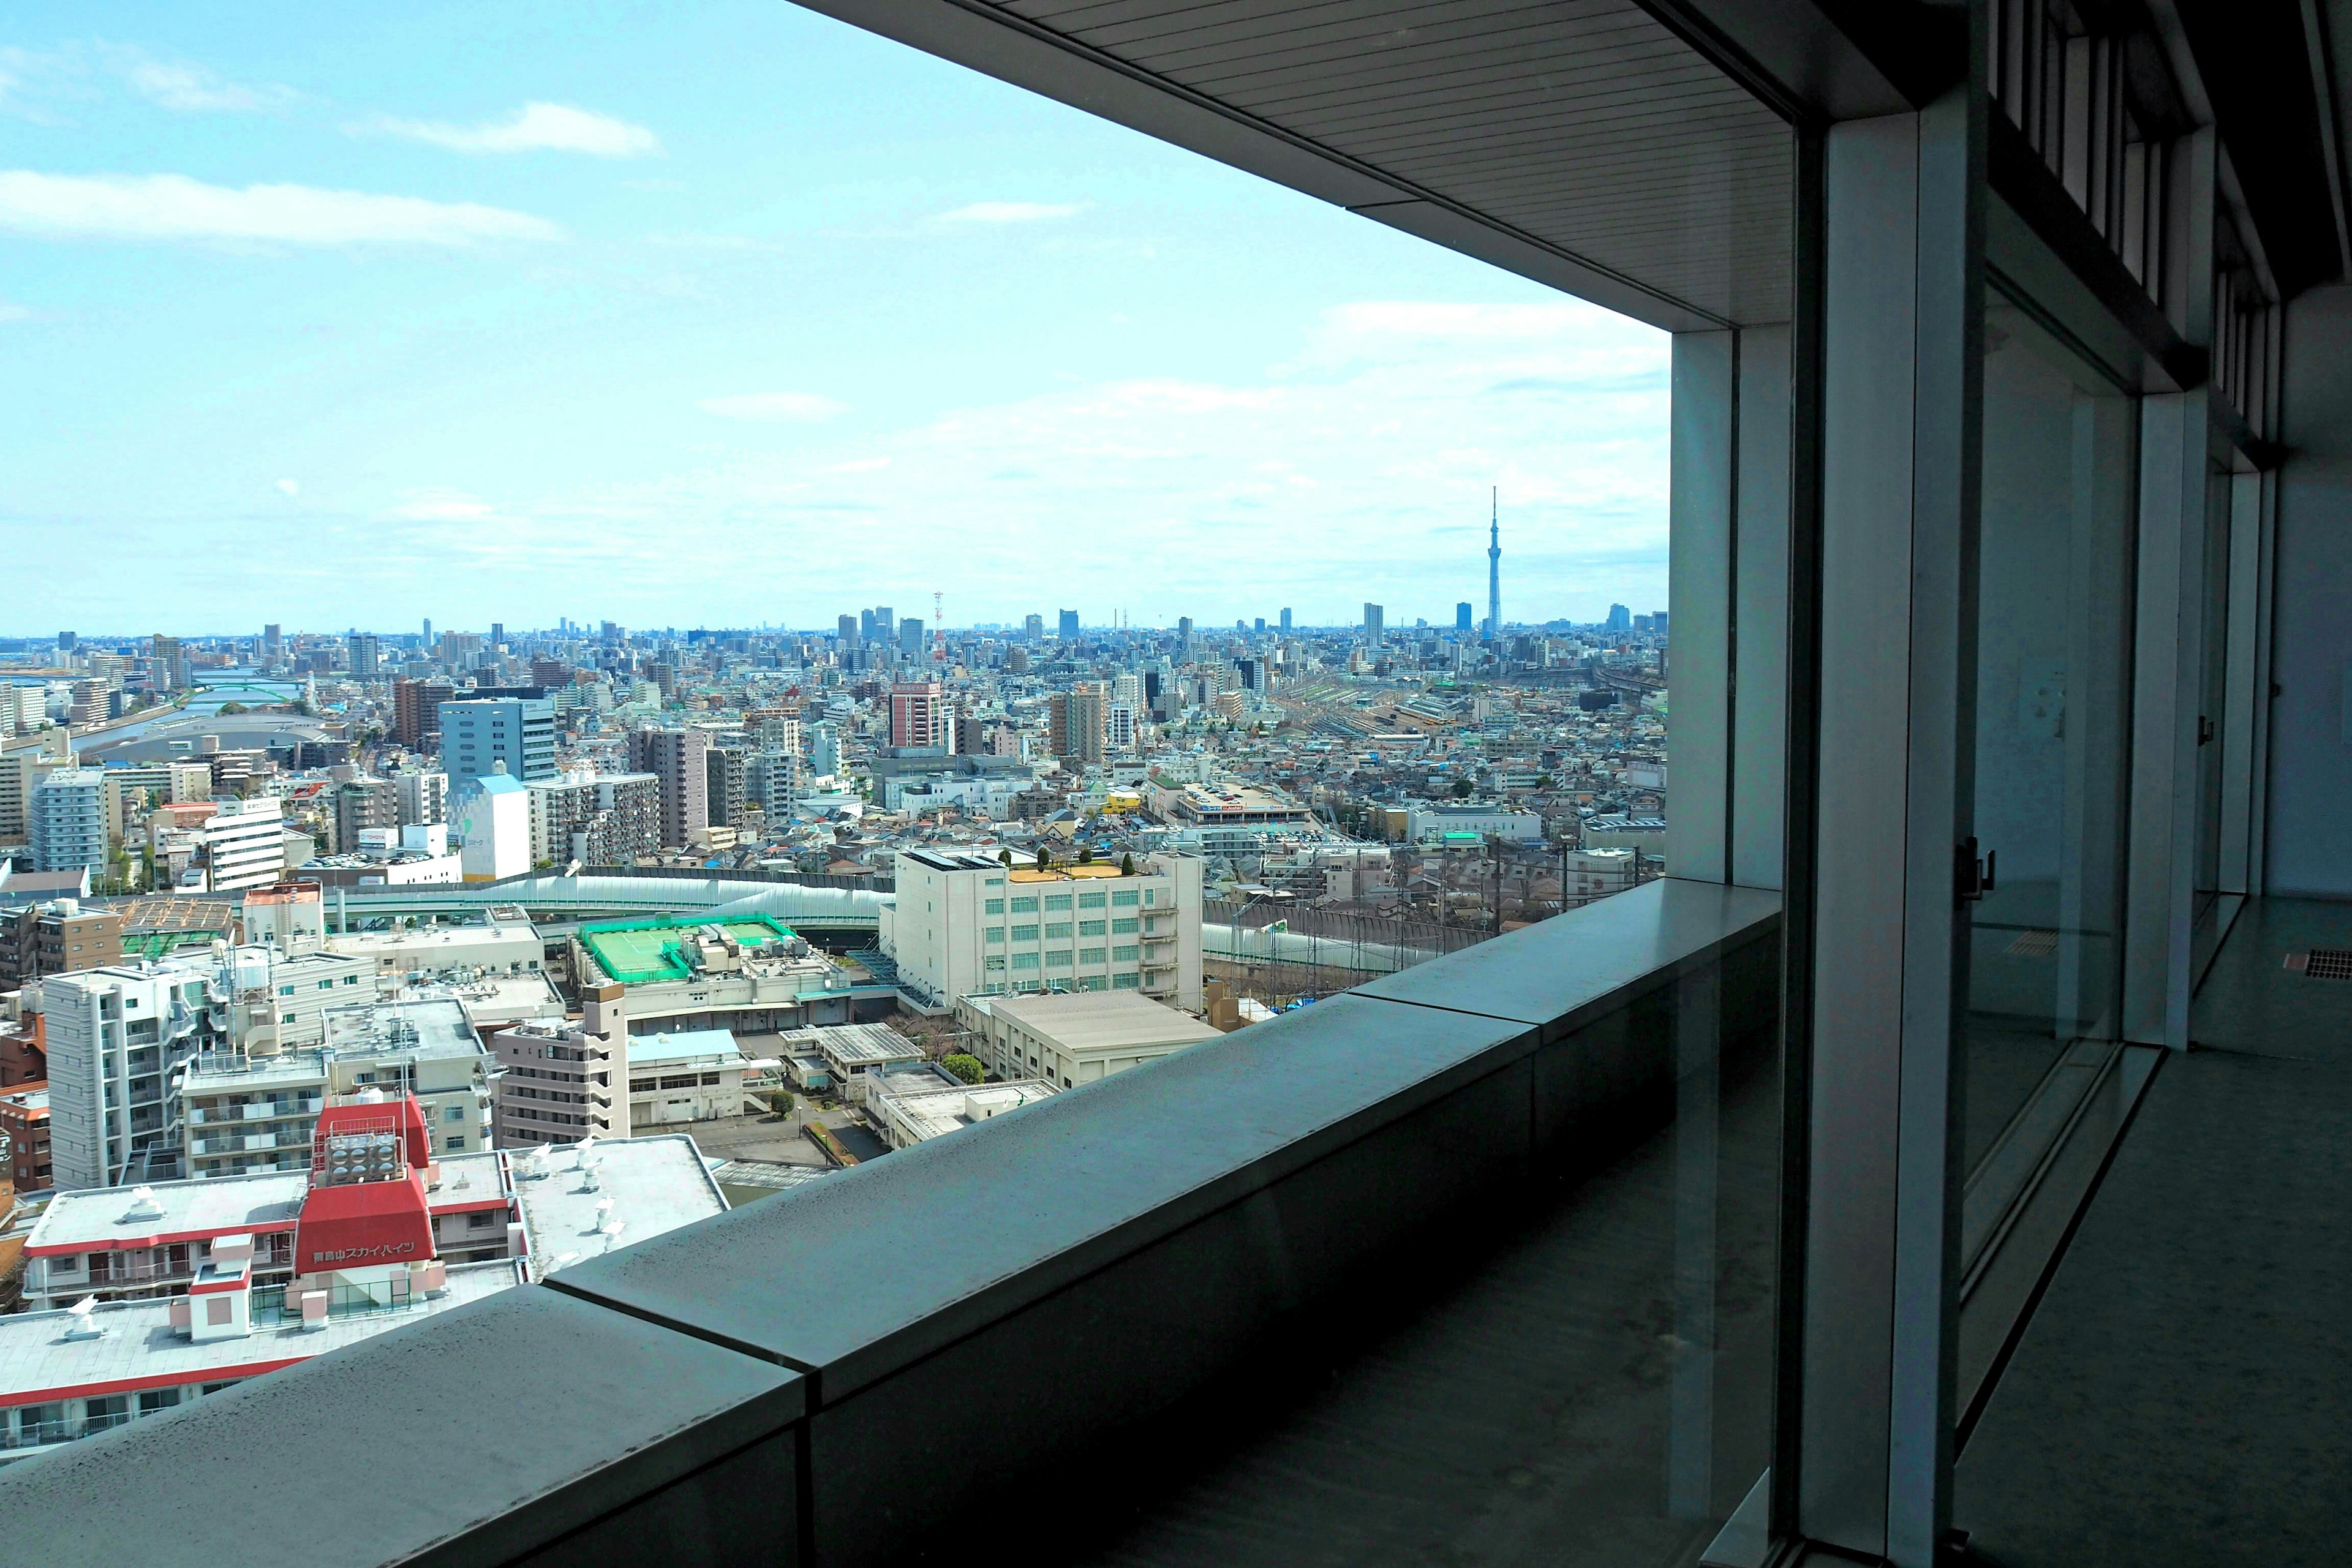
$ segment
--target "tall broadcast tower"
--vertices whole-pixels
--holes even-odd
[[[1500,621],[1499,556],[1498,486],[1490,497],[1490,545],[1487,552],[1489,559],[1489,602],[1486,630],[1486,639],[1493,640],[1498,639]]]

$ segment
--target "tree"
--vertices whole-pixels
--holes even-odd
[[[943,1057],[940,1065],[965,1084],[977,1085],[984,1079],[984,1068],[978,1058],[969,1054],[957,1053]]]
[[[1120,864],[1120,875],[1125,878],[1136,875],[1136,868],[1132,854],[1130,852],[1122,854]]]
[[[1452,784],[1452,794],[1458,798],[1466,798],[1472,792],[1472,783],[1466,779],[1458,779]]]
[[[247,706],[234,700],[223,702],[216,711],[217,716],[228,716],[248,712]]]
[[[1035,854],[1035,868],[1039,870],[1046,870],[1051,868],[1052,863],[1050,852],[1046,847],[1041,844],[1037,848]]]
[[[779,1089],[767,1091],[765,1098],[773,1114],[781,1118],[791,1115],[794,1101],[791,1090]]]
[[[1094,851],[1092,846],[1081,846],[1078,851],[1077,859],[1079,864],[1084,865],[1091,864],[1094,857]]]
[[[1013,858],[1010,848],[1001,850],[998,858],[1002,865],[1009,870],[1013,867]]]

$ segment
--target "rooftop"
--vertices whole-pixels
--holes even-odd
[[[731,1032],[722,1028],[633,1036],[628,1039],[627,1058],[631,1068],[710,1058],[730,1059],[740,1057],[739,1045]]]
[[[487,942],[537,948],[542,941],[535,928],[528,924],[501,925],[494,921],[483,924],[439,925],[412,929],[331,934],[325,943],[333,952],[353,954],[368,953],[381,950],[396,950],[404,952],[437,947],[475,946]]]
[[[451,1267],[447,1272],[448,1289],[403,1311],[330,1317],[324,1329],[306,1331],[298,1326],[256,1326],[248,1336],[198,1342],[184,1336],[171,1327],[172,1300],[164,1299],[98,1304],[89,1315],[89,1325],[102,1331],[92,1338],[67,1339],[64,1333],[79,1321],[68,1310],[0,1316],[0,1399],[14,1405],[76,1395],[103,1384],[106,1393],[173,1386],[268,1372],[511,1289],[521,1282],[520,1265],[509,1260]]]
[[[694,971],[686,954],[685,942],[699,931],[714,927],[749,952],[795,940],[795,931],[765,915],[749,915],[716,921],[679,918],[593,923],[583,926],[579,938],[606,974],[624,984],[689,978]]]
[[[926,1141],[1055,1094],[1056,1087],[1042,1079],[1020,1079],[982,1086],[943,1085],[930,1073],[887,1074],[875,1094],[888,1102],[888,1110]]]
[[[924,1054],[922,1046],[885,1025],[866,1024],[815,1027],[789,1032],[777,1037],[778,1056],[814,1050],[849,1069],[874,1063],[919,1058]]]
[[[1119,878],[1123,875],[1117,861],[1097,861],[1092,863],[1062,865],[1045,870],[1034,868],[1015,868],[1009,874],[1011,880],[1017,882],[1029,882]],[[1139,866],[1136,875],[1152,874]]]
[[[297,1172],[256,1173],[155,1184],[143,1189],[148,1199],[146,1217],[128,1217],[138,1205],[141,1189],[114,1187],[58,1192],[28,1237],[26,1250],[37,1256],[73,1255],[88,1251],[134,1248],[247,1231],[291,1229],[310,1186],[308,1173]],[[455,1154],[439,1163],[439,1181],[427,1189],[428,1206],[436,1212],[465,1207],[500,1190],[497,1153]]]
[[[983,999],[988,1010],[1067,1050],[1076,1052],[1144,1045],[1185,1044],[1219,1038],[1222,1032],[1193,1016],[1132,992],[1104,991],[1001,996]]]
[[[681,1133],[633,1139],[589,1141],[517,1152],[509,1158],[514,1191],[520,1203],[534,1273],[541,1279],[577,1262],[728,1211],[730,1206],[691,1137]]]

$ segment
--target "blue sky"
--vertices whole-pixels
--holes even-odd
[[[1482,599],[1487,487],[1503,493],[1506,619],[1597,618],[1610,603],[1664,605],[1666,339],[1650,330],[1265,183],[790,5],[489,5],[387,7],[12,5],[0,46],[0,510],[17,587],[7,632],[241,631],[268,619],[315,629],[551,625],[560,615],[644,625],[817,625],[876,602],[965,625],[1068,608],[1150,626],[1296,611],[1306,623],[1352,621],[1374,599],[1397,625]]]

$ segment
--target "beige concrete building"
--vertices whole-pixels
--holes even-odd
[[[1154,853],[1136,862],[1136,874],[1125,877],[1112,861],[1036,869],[1017,860],[1011,868],[982,851],[922,848],[896,856],[896,897],[880,921],[881,946],[897,965],[901,985],[938,1005],[951,1005],[962,996],[1034,992],[1132,992],[1181,1006],[1198,1006],[1202,996],[1202,862],[1190,857]]]
[[[1220,1036],[1220,1031],[1193,1016],[1132,992],[1109,992],[962,998],[956,1006],[957,1019],[975,1037],[974,1050],[992,1076],[1008,1081],[1038,1077],[1059,1089],[1077,1087]]]

